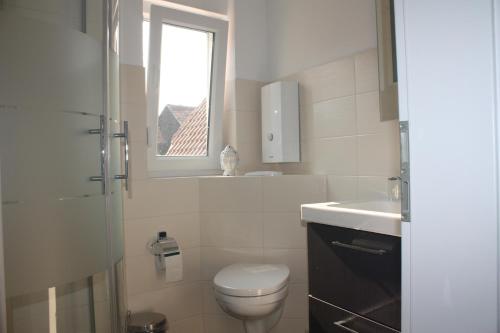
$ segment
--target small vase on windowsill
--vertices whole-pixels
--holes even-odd
[[[234,148],[229,145],[228,144],[222,152],[221,151],[220,158],[221,168],[223,171],[223,176],[235,176],[236,174],[236,169],[238,165],[239,161],[239,157],[237,152]]]

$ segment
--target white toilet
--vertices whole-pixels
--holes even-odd
[[[286,265],[278,264],[234,264],[224,268],[218,272],[214,279],[214,288],[216,300],[224,311],[234,317],[243,320],[244,326],[247,333],[266,333],[277,324],[282,314],[285,299],[288,293],[288,284],[290,272]]]

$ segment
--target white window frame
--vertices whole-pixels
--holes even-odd
[[[227,21],[170,8],[152,5],[150,15],[150,32],[147,92],[148,108],[148,170],[151,176],[174,176],[207,175],[220,173],[219,156],[222,149],[222,120],[224,104],[224,97],[228,25]],[[208,156],[202,157],[175,157],[157,156],[158,109],[161,60],[161,41],[162,27],[163,23],[214,33],[210,99],[209,108]]]

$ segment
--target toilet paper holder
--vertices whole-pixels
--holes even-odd
[[[173,238],[167,236],[167,232],[163,231],[159,231],[156,240],[153,240],[148,243],[148,248],[150,253],[155,256],[155,262],[157,270],[166,270],[164,258],[177,255],[180,255],[180,249],[177,241]]]

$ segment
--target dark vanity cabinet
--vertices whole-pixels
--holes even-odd
[[[309,310],[309,323],[310,333],[380,333],[399,332],[401,327],[401,239],[398,237],[327,225],[312,223],[308,223],[307,229],[308,235]]]

